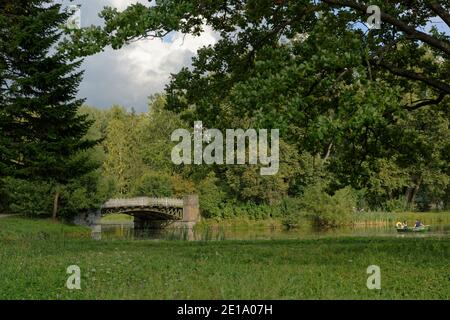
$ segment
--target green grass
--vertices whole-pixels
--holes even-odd
[[[347,224],[349,225],[380,225],[394,227],[396,222],[400,221],[402,222],[406,220],[409,225],[413,225],[416,219],[420,219],[423,223],[432,225],[437,224],[450,224],[450,211],[440,211],[438,212],[368,212],[354,213],[351,219]],[[237,229],[270,228],[283,228],[284,226],[282,218],[277,218],[258,220],[250,219],[247,217],[233,217],[235,218],[221,219],[203,219],[197,226],[197,228],[226,227]],[[311,220],[301,216],[298,219],[297,229],[303,229],[311,227]]]
[[[101,241],[73,238],[74,235],[86,233],[83,228],[64,226],[49,222],[9,218],[0,220],[0,299],[316,299],[450,299],[450,243],[448,239],[428,238],[333,238],[316,240],[191,242],[175,241]],[[82,273],[82,290],[69,291],[65,286],[67,278],[66,269],[69,265],[79,265]],[[366,286],[367,275],[366,270],[369,265],[381,266],[382,290],[368,290]],[[40,232],[46,232],[48,237],[35,237]]]
[[[430,224],[443,223],[450,224],[450,211],[441,211],[439,212],[378,212],[356,213],[354,215],[354,219],[353,219],[355,223],[378,224],[386,224],[393,225],[398,221],[402,222],[405,220],[411,225],[413,225],[416,219],[419,219],[426,224]]]
[[[416,212],[371,212],[355,213],[350,224],[381,224],[394,226],[397,221],[402,221],[406,220],[412,225],[416,219],[420,219],[427,224],[439,223],[444,222],[450,225],[450,212],[446,211],[428,212],[424,213]],[[234,217],[225,219],[203,219],[197,226],[197,228],[223,227],[227,227],[239,229],[264,228],[283,228],[283,218],[274,218],[257,220],[246,217]],[[133,217],[125,214],[110,214],[101,219],[102,224],[128,224],[133,221]],[[299,225],[309,227],[312,222],[302,216],[299,220]]]
[[[0,219],[0,239],[4,241],[26,239],[26,240],[37,239],[47,239],[56,237],[58,238],[63,236],[69,238],[89,238],[91,234],[91,230],[86,227],[66,225],[58,222],[55,222],[50,219],[28,219],[17,217],[6,218]]]

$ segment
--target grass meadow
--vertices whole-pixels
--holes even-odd
[[[0,219],[0,299],[450,299],[450,241],[445,238],[329,238],[314,240],[250,241],[126,241],[122,240],[100,241],[91,240],[89,229],[64,225],[45,220],[27,220],[19,218]],[[81,270],[81,290],[70,290],[66,288],[67,275],[66,270],[69,265],[78,265]],[[381,269],[381,290],[369,290],[366,285],[368,275],[366,271],[369,265],[378,265]]]

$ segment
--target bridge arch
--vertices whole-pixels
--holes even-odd
[[[197,195],[187,195],[183,199],[175,198],[157,198],[143,197],[128,199],[112,199],[108,201],[101,207],[100,212],[101,216],[116,213],[121,213],[133,216],[135,221],[135,227],[141,227],[144,225],[165,226],[170,225],[191,226],[200,220],[199,201]]]

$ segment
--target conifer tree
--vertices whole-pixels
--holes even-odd
[[[72,61],[64,54],[57,50],[57,45],[63,34],[63,26],[70,14],[62,9],[60,4],[56,4],[49,0],[0,0],[0,177],[10,176],[23,179],[49,181],[55,184],[54,203],[54,218],[57,211],[60,186],[94,169],[95,165],[84,157],[82,152],[95,145],[96,141],[86,140],[85,136],[91,124],[86,117],[77,112],[83,101],[75,97],[83,74],[79,69],[82,60]]]

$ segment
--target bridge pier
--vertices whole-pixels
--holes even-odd
[[[84,212],[78,214],[73,218],[72,222],[76,225],[87,226],[91,227],[95,226],[100,225],[101,221],[101,213],[98,209],[98,211],[94,211]]]
[[[188,223],[192,223],[194,224],[200,221],[199,199],[198,195],[188,195],[184,197],[183,202],[183,222]]]
[[[75,216],[71,222],[76,225],[85,226],[90,227],[92,231],[91,234],[93,239],[97,240],[101,240],[101,214],[100,210],[96,211],[92,211],[83,213],[79,213],[79,214]]]

